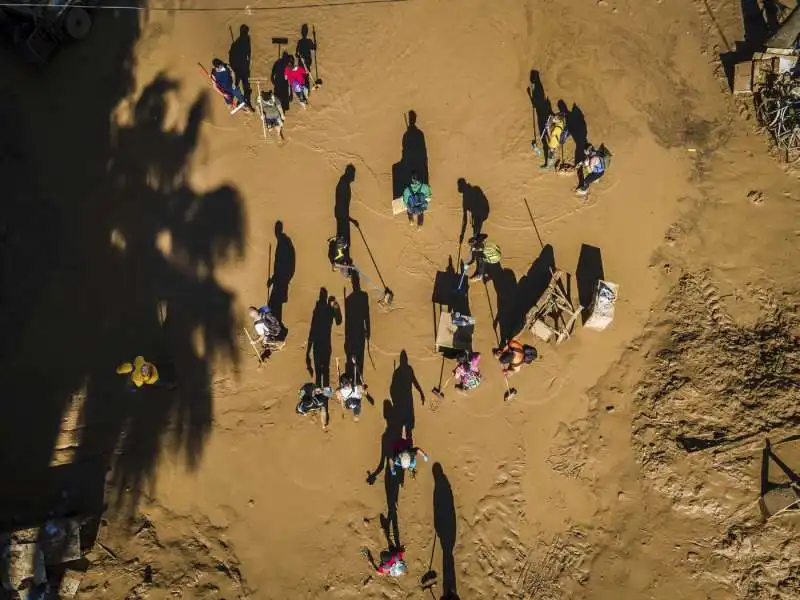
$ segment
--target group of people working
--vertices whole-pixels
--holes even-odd
[[[545,162],[540,168],[544,170],[558,170],[565,172],[574,169],[578,176],[578,185],[575,190],[578,195],[587,196],[590,185],[602,178],[611,162],[611,152],[602,144],[598,149],[590,144],[583,149],[584,158],[575,165],[567,165],[563,159],[564,146],[570,135],[568,124],[568,115],[564,112],[559,112],[548,116],[541,136],[545,152]],[[532,144],[536,147],[536,139]]]
[[[304,24],[301,29],[301,37],[297,43],[294,56],[284,52],[282,59],[284,67],[281,74],[288,87],[288,92],[296,97],[301,107],[306,108],[308,103],[310,89],[317,84],[311,80],[310,68],[316,48],[316,42],[308,38],[308,26]],[[223,97],[232,114],[242,109],[253,111],[253,106],[240,88],[238,79],[232,67],[218,58],[213,58],[210,76],[213,84]],[[283,140],[283,129],[286,119],[284,108],[274,89],[268,89],[262,91],[256,100],[261,117],[267,130],[274,131]]]

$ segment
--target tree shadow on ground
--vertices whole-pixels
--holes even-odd
[[[135,86],[133,48],[140,34],[140,14],[102,12],[89,38],[64,50],[40,71],[29,72],[7,65],[0,115],[4,136],[0,167],[6,186],[0,226],[3,308],[0,318],[0,383],[4,391],[0,404],[0,465],[6,475],[0,506],[0,527],[39,523],[47,515],[96,513],[105,507],[104,488],[116,509],[134,511],[141,494],[151,492],[157,460],[164,449],[182,455],[188,468],[198,467],[213,418],[211,364],[219,360],[238,363],[234,296],[215,279],[219,265],[243,257],[245,245],[245,217],[238,192],[228,185],[200,193],[189,185],[189,167],[209,105],[208,92],[193,99],[184,127],[168,126],[167,108],[180,86],[162,73],[143,86]],[[138,355],[175,367],[177,390],[145,388],[130,394],[125,379],[115,373],[116,366]]]

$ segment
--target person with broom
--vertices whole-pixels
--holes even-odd
[[[452,373],[455,381],[455,388],[460,391],[466,392],[476,388],[481,384],[482,377],[479,366],[481,355],[477,352],[471,352],[465,351],[457,360],[457,365]]]
[[[226,103],[231,109],[231,114],[242,108],[250,110],[244,95],[240,89],[234,84],[235,78],[231,67],[218,58],[213,58],[212,63],[211,78],[213,83],[222,94]]]
[[[501,348],[495,349],[493,353],[503,367],[502,371],[505,377],[515,374],[520,371],[523,365],[532,363],[536,359],[537,355],[536,349],[528,345],[524,345],[515,339],[511,339]]]

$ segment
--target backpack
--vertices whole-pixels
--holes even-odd
[[[536,360],[538,356],[537,350],[533,347],[528,345],[523,345],[523,351],[524,355],[523,360],[525,364],[530,364]]]
[[[276,336],[280,335],[282,328],[281,323],[269,312],[263,311],[263,306],[259,311],[261,318],[257,321],[265,325],[270,336]]]
[[[463,376],[461,382],[462,386],[464,390],[469,390],[477,388],[481,382],[481,376],[480,372],[476,371],[467,371]]]
[[[613,154],[606,148],[604,144],[602,144],[597,151],[597,155],[602,159],[604,170],[608,170],[611,164]]]
[[[484,258],[486,263],[490,264],[494,264],[499,263],[502,257],[502,254],[499,246],[495,244],[488,243],[484,245],[483,252]]]
[[[409,186],[410,193],[407,202],[407,210],[413,215],[419,214],[423,212],[427,209],[428,202],[421,188],[415,192]]]
[[[566,116],[562,113],[549,116],[546,123],[543,137],[545,137],[545,142],[547,142],[553,130],[557,127],[561,127],[561,133],[559,134],[558,143],[561,145],[565,144],[570,135],[570,133],[567,128]]]

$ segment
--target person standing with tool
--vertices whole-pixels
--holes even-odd
[[[502,257],[501,251],[499,246],[495,244],[486,242],[487,234],[479,234],[469,239],[470,249],[470,254],[467,261],[463,264],[466,272],[466,267],[474,263],[476,265],[474,274],[470,278],[471,282],[488,281],[488,276],[486,270],[487,265],[499,263]]]
[[[291,55],[288,59],[288,63],[284,70],[284,76],[289,85],[290,89],[296,96],[302,107],[307,108],[309,88],[307,86],[307,79],[309,74],[306,68],[301,64],[302,60],[298,55],[297,61]]]

